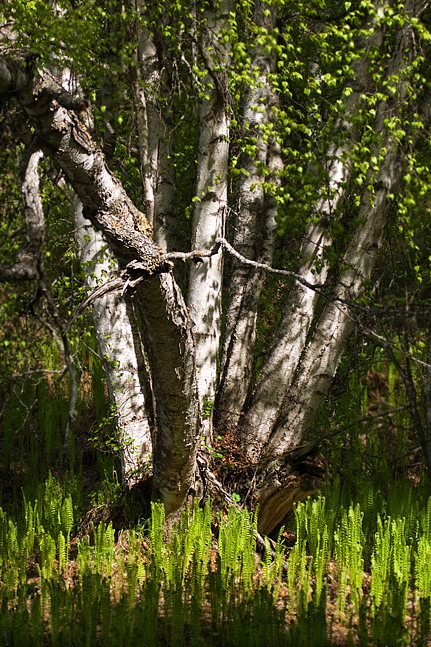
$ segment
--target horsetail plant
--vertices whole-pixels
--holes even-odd
[[[411,572],[414,559],[416,613],[413,640],[418,647],[427,646],[430,633],[431,579],[428,572],[431,559],[431,500],[400,486],[387,504],[364,487],[351,504],[337,483],[330,485],[326,493],[296,506],[297,541],[286,558],[281,531],[273,554],[268,538],[260,565],[256,556],[257,516],[234,507],[218,517],[218,539],[212,535],[212,502],[207,500],[203,509],[195,502],[192,510],[186,509],[177,528],[171,531],[169,541],[165,541],[164,508],[155,502],[147,529],[123,530],[116,545],[113,523],[93,523],[89,536],[76,539],[77,556],[72,585],[68,568],[70,538],[75,522],[74,499],[50,474],[45,484],[38,486],[35,499],[23,492],[23,504],[16,520],[0,508],[0,646],[41,647],[48,641],[54,647],[112,647],[143,644],[153,647],[201,647],[204,643],[210,647],[276,644],[280,645],[330,645],[326,580],[331,556],[336,558],[337,568],[330,573],[336,581],[338,596],[337,618],[348,624],[350,640],[358,639],[360,645],[383,645],[410,640],[406,627],[407,602],[411,599]],[[27,583],[26,566],[30,555],[38,561],[39,577],[37,585]],[[366,549],[371,551],[371,591],[362,590]],[[283,562],[287,562],[287,585],[288,611],[280,596]],[[397,500],[400,510],[411,516],[395,516]],[[331,547],[330,531],[334,537],[334,552]],[[211,608],[210,620],[204,610]],[[212,553],[218,540],[218,553]],[[367,516],[359,503],[366,507]]]
[[[349,580],[351,597],[355,606],[356,612],[358,612],[361,598],[364,567],[363,554],[363,547],[365,542],[365,538],[362,528],[363,514],[358,503],[354,509],[351,505],[348,510],[343,512],[339,528],[335,533],[335,553],[338,571],[338,608],[341,621],[344,615],[347,584],[347,577]]]

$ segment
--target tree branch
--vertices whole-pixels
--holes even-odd
[[[328,298],[328,296],[320,289],[323,288],[323,284],[312,284],[307,281],[299,274],[292,271],[273,268],[269,265],[248,259],[233,248],[228,241],[223,238],[217,238],[215,243],[220,243],[229,253],[243,263],[249,265],[258,269],[267,271],[267,272],[295,279],[299,283],[310,289],[311,289]]]
[[[106,282],[93,290],[88,295],[82,302],[77,305],[63,330],[64,333],[67,333],[79,315],[97,299],[105,295],[121,292],[123,296],[125,291],[136,286],[148,276],[146,268],[137,261],[133,261],[126,266],[126,269],[121,271],[119,276]],[[161,266],[167,271],[171,269],[170,261],[176,259],[185,260],[190,260],[198,262],[217,253],[220,247],[219,242],[211,250],[204,252],[198,250],[186,253],[182,252],[172,252],[160,255],[160,260]]]
[[[409,405],[405,405],[385,411],[374,415],[370,414],[359,419],[332,432],[327,433],[321,436],[317,439],[286,453],[288,455],[294,460],[297,459],[313,450],[324,441],[341,434],[351,428],[359,425],[363,423],[368,422],[385,417],[404,410],[409,409]]]
[[[0,282],[14,282],[32,280],[38,277],[42,271],[42,252],[45,235],[45,224],[42,203],[39,190],[38,164],[44,156],[39,145],[34,139],[26,150],[21,165],[22,187],[21,189],[27,226],[27,238],[13,265],[9,266],[0,266]]]

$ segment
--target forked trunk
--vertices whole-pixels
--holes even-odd
[[[89,271],[88,288],[116,273],[122,284],[121,294],[103,296],[92,305],[98,340],[125,448],[123,460],[126,477],[153,456],[153,487],[169,514],[178,512],[191,492],[196,492],[196,479],[217,481],[200,459],[196,470],[201,433],[211,444],[214,401],[222,443],[231,442],[241,467],[234,484],[246,504],[259,505],[259,531],[273,533],[291,511],[293,505],[321,487],[326,467],[318,454],[300,448],[330,387],[355,319],[355,304],[372,272],[388,214],[388,196],[394,194],[406,167],[399,133],[391,121],[404,106],[416,36],[408,20],[388,35],[392,52],[383,80],[376,81],[374,52],[386,43],[382,6],[370,7],[350,83],[345,86],[339,118],[328,122],[320,162],[326,180],[309,215],[298,264],[274,339],[254,385],[256,325],[267,266],[272,265],[276,244],[277,198],[284,171],[283,129],[276,82],[278,43],[275,6],[255,3],[255,26],[265,37],[255,40],[249,60],[255,83],[250,83],[243,105],[243,174],[238,184],[238,206],[232,250],[226,242],[224,227],[228,205],[229,127],[234,108],[229,104],[229,59],[239,21],[231,0],[193,9],[192,57],[181,59],[193,79],[191,84],[199,95],[198,113],[189,110],[199,129],[197,162],[188,292],[185,299],[174,278],[172,259],[182,255],[164,253],[176,248],[174,233],[176,229],[175,158],[169,112],[181,104],[171,98],[178,69],[165,64],[173,32],[146,21],[153,8],[139,0],[135,32],[136,66],[132,66],[134,108],[145,197],[145,215],[134,206],[82,122],[83,100],[67,93],[48,72],[32,70],[33,61],[0,61],[0,93],[16,95],[40,140],[42,151],[60,166],[77,196],[74,202],[82,257]],[[377,135],[361,155],[367,154],[369,173],[352,191],[352,174],[363,135],[363,108]],[[227,304],[224,341],[221,337],[222,249],[243,254],[233,262]],[[331,267],[326,249],[333,244],[330,224],[342,221],[349,228],[335,267]],[[359,201],[353,217],[342,209],[354,192]],[[419,114],[422,126],[429,125],[429,96]],[[30,278],[36,275],[41,244],[36,246]],[[234,486],[228,469],[218,490]],[[131,437],[139,455],[127,453],[127,437]],[[416,134],[404,133],[413,151]],[[377,98],[372,112],[367,102],[372,92]],[[423,9],[405,5],[408,16]],[[218,395],[215,386],[221,349]],[[377,95],[374,85],[381,82],[382,93]],[[112,93],[105,84],[106,104]],[[251,267],[246,260],[260,262]]]

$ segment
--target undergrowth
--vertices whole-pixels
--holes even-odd
[[[317,497],[296,506],[291,526],[297,539],[290,550],[283,545],[284,529],[272,551],[268,540],[262,557],[256,557],[257,515],[233,506],[213,524],[211,501],[183,512],[181,521],[165,542],[164,507],[153,502],[150,520],[118,534],[110,523],[93,524],[89,535],[77,535],[77,521],[73,497],[79,493],[73,480],[73,493],[50,474],[45,483],[22,493],[21,504],[0,512],[0,645],[30,646],[155,646],[334,645],[334,627],[345,632],[346,644],[382,646],[404,644],[429,645],[431,609],[431,498],[425,486],[416,490],[407,480],[398,483],[384,499],[365,482],[352,501],[336,479]]]

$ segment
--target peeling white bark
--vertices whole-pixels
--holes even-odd
[[[318,296],[316,292],[297,283],[292,289],[285,307],[281,321],[269,353],[258,380],[250,407],[246,413],[242,425],[244,429],[243,448],[249,457],[256,460],[278,417],[280,405],[294,374],[305,345],[307,335],[313,319]],[[311,284],[323,284],[329,271],[327,264],[322,258],[325,245],[329,245],[332,240],[326,228],[320,224],[308,227],[307,239],[302,248],[303,265],[299,268],[298,273]],[[316,261],[320,261],[322,265],[320,273],[314,271]]]
[[[152,224],[155,242],[165,251],[171,251],[177,248],[176,205],[173,135],[170,131],[164,103],[159,101],[159,97],[168,99],[170,91],[166,62],[163,66],[159,61],[153,37],[147,28],[138,23],[137,33],[138,49],[138,65],[136,71],[135,94],[136,113],[139,141],[142,177],[145,195],[145,210],[147,218]],[[145,15],[145,4],[139,1],[138,12],[142,19]]]
[[[261,128],[273,120],[272,107],[277,104],[277,98],[271,87],[268,74],[274,72],[276,62],[274,53],[259,47],[252,61],[252,69],[259,69],[260,73],[246,98],[243,112],[244,122],[248,124],[248,135],[255,143],[256,152],[254,157],[244,154],[241,160],[241,166],[247,173],[240,175],[239,192],[239,210],[235,225],[234,248],[246,258],[272,265],[276,234],[277,203],[274,197],[265,195],[263,181],[270,181],[276,186],[280,185],[278,174],[282,167],[281,147],[273,138],[268,145]],[[216,405],[217,424],[221,432],[238,423],[247,395],[252,375],[256,334],[257,308],[266,276],[264,272],[254,270],[234,260],[231,276],[220,371],[220,377]],[[272,33],[275,26],[276,13],[274,6],[265,16],[264,11],[269,6],[259,2],[256,7],[256,23]],[[269,178],[263,177],[262,167],[270,170]]]
[[[199,108],[199,127],[200,131],[198,150],[196,194],[198,200],[195,205],[192,229],[192,250],[209,250],[214,246],[216,239],[222,236],[227,198],[227,177],[229,146],[229,123],[222,86],[216,87],[213,70],[205,82],[214,84],[213,88],[207,90],[209,98],[202,101]],[[218,253],[191,266],[188,297],[188,304],[193,325],[193,333],[196,344],[196,366],[199,401],[202,417],[202,433],[210,444],[211,440],[213,408],[216,388],[217,363],[219,351],[222,278],[222,250]],[[218,17],[208,13],[206,26],[202,35],[201,46],[208,68],[215,68],[210,49],[215,47],[218,54],[220,63],[224,68],[228,63],[229,48],[219,40],[219,31],[225,27],[231,3],[227,0],[221,3]]]
[[[385,140],[388,152],[384,165],[379,173],[378,184],[374,206],[370,205],[370,195],[368,191],[363,194],[359,218],[366,218],[366,223],[357,228],[343,260],[344,272],[334,294],[335,302],[328,303],[324,310],[312,339],[301,361],[295,378],[285,398],[276,427],[265,450],[265,455],[277,455],[294,447],[302,440],[312,424],[333,379],[353,325],[348,306],[343,303],[344,300],[354,301],[361,293],[365,280],[371,276],[387,217],[386,198],[400,180],[404,166],[402,153],[397,151],[396,143]]]
[[[160,250],[150,238],[151,233],[142,216],[127,196],[120,182],[110,171],[99,148],[73,112],[53,101],[53,97],[59,97],[63,104],[79,107],[82,103],[64,92],[52,78],[40,72],[38,76],[29,75],[28,84],[20,93],[22,104],[50,155],[60,166],[85,207],[84,214],[103,232],[121,267],[147,277],[134,288],[141,307],[146,339],[150,340],[148,350],[158,432],[153,439],[154,451],[154,484],[169,513],[181,506],[192,484],[195,470],[198,421],[198,406],[195,380],[194,347],[188,311],[166,263],[160,260]],[[144,233],[134,225],[144,222]],[[163,270],[167,274],[156,274]]]
[[[156,197],[154,221],[153,225],[155,241],[162,250],[167,251],[173,251],[179,248],[179,241],[177,215],[176,177],[174,163],[174,156],[173,135],[168,124],[162,116],[159,127],[160,131],[159,139],[158,174],[156,188]]]
[[[26,241],[19,252],[13,265],[0,265],[0,282],[11,282],[36,279],[43,272],[43,246],[45,238],[45,220],[39,188],[39,177],[38,170],[39,164],[44,155],[35,142],[26,149],[22,165],[22,182],[21,191],[23,200],[27,229]]]
[[[159,120],[156,108],[156,95],[158,91],[160,82],[160,74],[158,68],[157,52],[150,34],[149,30],[138,23],[137,32],[138,56],[135,85],[134,89],[137,125],[138,130],[141,166],[141,173],[145,196],[145,215],[154,228],[155,206],[158,160]],[[145,15],[145,3],[138,1],[137,16],[143,19]]]
[[[95,331],[107,378],[107,383],[110,399],[115,409],[116,424],[123,449],[120,455],[125,481],[132,482],[141,477],[152,461],[152,447],[150,419],[146,408],[142,381],[145,379],[145,364],[138,331],[131,303],[126,304],[126,298],[118,294],[104,296],[96,300],[91,307]],[[90,222],[82,216],[82,205],[76,194],[72,193],[70,198],[81,262],[86,271],[86,287],[93,289],[116,275],[118,267],[110,249],[100,232],[95,231]]]
[[[382,134],[381,143],[373,154],[384,157],[376,178],[374,196],[366,188],[362,193],[358,219],[364,223],[357,226],[343,259],[341,276],[334,291],[333,300],[326,305],[309,345],[304,350],[297,369],[285,396],[274,430],[264,450],[265,456],[278,455],[296,446],[304,437],[311,427],[335,374],[353,324],[352,317],[346,301],[355,301],[362,291],[364,283],[371,275],[387,218],[387,196],[395,191],[405,167],[404,155],[392,133],[386,129],[385,122],[393,113],[394,107],[389,100],[379,105],[375,122],[375,132]],[[397,106],[401,105],[405,97],[407,82],[400,73],[408,61],[407,53],[412,41],[412,30],[399,30],[388,76],[399,74]]]

